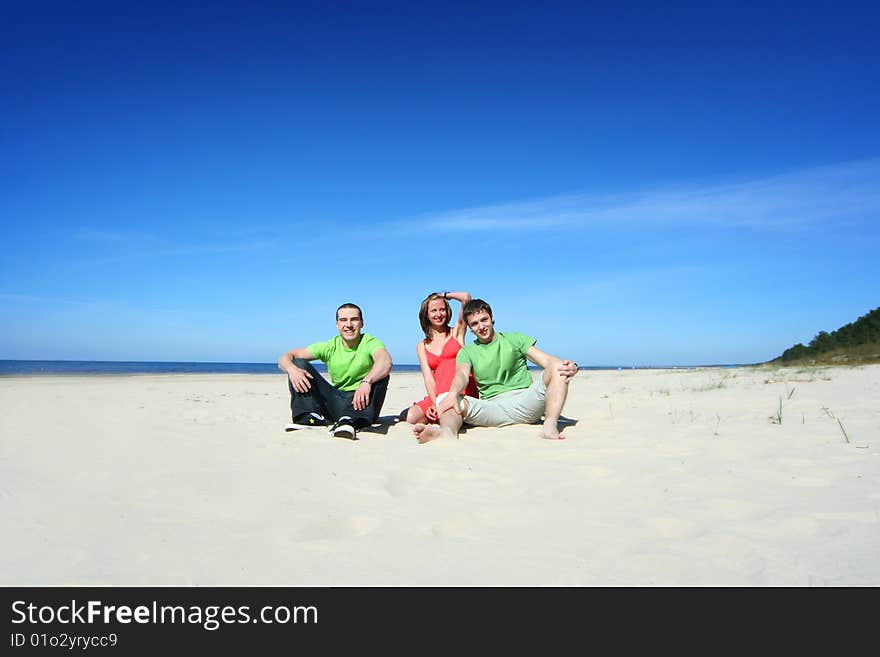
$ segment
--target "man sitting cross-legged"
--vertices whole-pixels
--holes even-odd
[[[391,356],[380,340],[361,331],[364,324],[361,309],[356,305],[348,303],[337,308],[336,325],[339,335],[325,342],[318,342],[286,352],[278,359],[278,366],[288,374],[288,385],[291,396],[292,424],[287,425],[286,430],[294,430],[296,424],[324,426],[329,423],[334,436],[357,440],[357,429],[376,423],[386,395],[392,363]],[[309,362],[316,359],[326,362],[332,385],[321,376]]]

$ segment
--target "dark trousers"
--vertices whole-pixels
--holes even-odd
[[[306,393],[297,392],[288,378],[288,385],[291,396],[290,406],[293,420],[303,414],[314,412],[323,415],[328,421],[333,422],[344,416],[351,417],[358,429],[377,422],[387,392],[390,376],[372,383],[369,402],[364,409],[357,411],[352,406],[354,391],[343,391],[336,388],[331,384],[305,359],[294,359],[294,365],[312,374],[311,389]]]

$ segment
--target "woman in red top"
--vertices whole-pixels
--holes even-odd
[[[426,388],[428,394],[421,400],[413,404],[407,412],[406,421],[413,424],[421,422],[437,422],[436,404],[448,393],[455,374],[457,354],[464,342],[467,327],[461,312],[454,326],[449,326],[452,313],[448,299],[455,299],[463,305],[472,298],[468,292],[431,293],[422,303],[419,313],[420,323],[426,337],[417,344],[417,352]],[[476,382],[471,376],[464,394],[474,397],[478,397]]]

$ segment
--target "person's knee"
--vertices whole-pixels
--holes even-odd
[[[310,362],[308,360],[301,358],[297,358],[293,360],[293,364],[297,367],[301,369],[309,369],[312,367]]]
[[[409,408],[406,417],[406,422],[413,424],[420,422],[422,422],[427,419],[425,414],[424,414],[419,406],[414,405]]]
[[[543,370],[542,377],[545,384],[548,388],[552,385],[568,384],[568,380],[558,371],[563,361],[555,361]]]

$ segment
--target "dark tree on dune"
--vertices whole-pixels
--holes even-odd
[[[819,356],[824,353],[836,350],[856,347],[869,344],[880,343],[880,306],[851,323],[847,324],[832,332],[820,331],[807,346],[799,343],[786,350],[779,359],[784,362]]]

